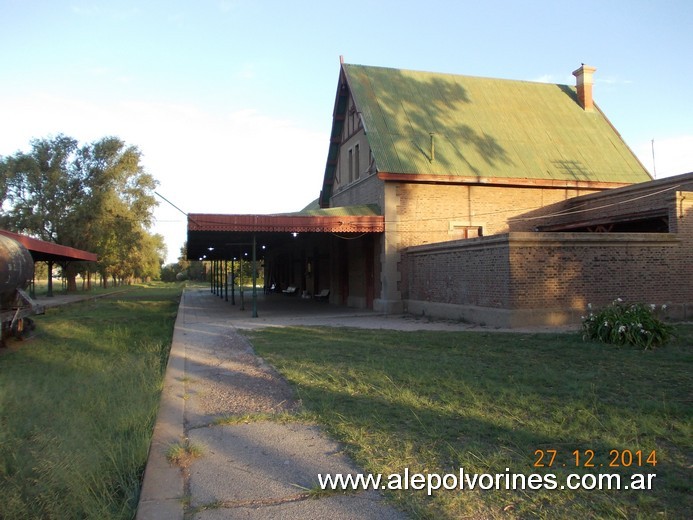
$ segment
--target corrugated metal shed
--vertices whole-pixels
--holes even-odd
[[[322,209],[310,209],[312,205],[297,213],[266,215],[190,214],[188,218],[187,243],[187,254],[189,259],[205,258],[209,260],[227,258],[234,246],[251,244],[254,234],[260,242],[270,244],[274,247],[286,245],[287,237],[301,233],[334,233],[357,236],[367,233],[383,233],[385,226],[384,219],[377,206],[369,205]]]
[[[346,82],[365,123],[368,140],[376,160],[378,171],[389,173],[513,179],[539,179],[551,181],[582,181],[604,183],[635,183],[651,180],[649,175],[600,110],[586,111],[578,105],[575,88],[563,85],[475,77],[346,64],[342,64]],[[434,147],[434,158],[432,154],[431,139]]]
[[[24,235],[4,230],[0,230],[0,234],[10,237],[23,245],[31,254],[34,261],[97,261],[98,258],[96,254],[74,248],[40,240]]]

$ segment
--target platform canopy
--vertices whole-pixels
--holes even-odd
[[[344,208],[332,208],[307,212],[271,215],[188,214],[187,257],[191,260],[217,260],[228,259],[248,251],[255,237],[257,248],[267,247],[276,248],[288,244],[300,234],[309,233],[330,233],[342,236],[358,236],[365,233],[382,233],[384,229],[384,218],[377,207],[369,205]]]
[[[56,262],[67,261],[97,261],[98,258],[96,254],[82,250],[41,240],[24,235],[4,230],[0,230],[0,234],[9,237],[22,244],[30,253],[34,261],[52,261]]]

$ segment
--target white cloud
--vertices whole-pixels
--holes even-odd
[[[571,85],[575,84],[575,78],[571,75],[562,75],[548,74],[548,73],[529,80],[534,82],[556,84],[567,85]]]
[[[653,158],[653,145],[652,141],[641,142],[634,146],[634,151],[642,163],[654,177],[659,178],[693,172],[693,135],[681,135],[676,136],[661,138],[654,137],[654,161]]]
[[[21,98],[0,97],[0,108],[5,124],[0,126],[0,155],[8,155],[20,150],[28,150],[30,139],[63,133],[85,143],[110,135],[117,136],[142,150],[144,167],[161,183],[156,190],[185,212],[212,213],[268,213],[297,211],[319,196],[329,137],[301,127],[293,121],[277,119],[253,110],[213,113],[206,111],[195,105],[135,102],[123,102],[106,105],[46,95]],[[186,236],[186,217],[162,200],[155,213],[157,224],[153,231],[165,236],[169,253],[168,261],[174,261]]]

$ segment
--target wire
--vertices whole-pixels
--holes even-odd
[[[187,213],[174,204],[165,197],[156,191],[154,191],[155,196],[156,195],[187,217],[189,217],[188,213]]]
[[[365,232],[355,237],[347,237],[341,236],[336,233],[330,233],[337,238],[344,240],[353,240],[362,238],[363,237],[370,233],[367,233]]]
[[[682,185],[680,184],[641,196],[626,200],[589,208],[574,210],[567,210],[546,215],[531,217],[509,219],[508,222],[527,221],[560,216],[570,215],[603,209],[629,203],[633,202],[679,188]]]

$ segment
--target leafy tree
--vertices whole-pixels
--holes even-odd
[[[0,219],[0,225],[18,232],[26,233],[46,241],[58,242],[67,217],[76,205],[80,205],[80,183],[78,174],[73,167],[73,161],[79,144],[73,139],[61,135],[51,140],[39,139],[31,141],[32,149],[29,153],[18,152],[15,156],[2,159],[0,167],[4,174],[4,201],[8,207]]]
[[[156,278],[164,240],[152,236],[148,231],[152,223],[155,200],[152,194],[157,182],[142,168],[140,151],[115,137],[107,137],[80,148],[74,139],[60,135],[52,139],[33,140],[31,151],[0,159],[0,193],[4,198],[0,213],[0,224],[14,231],[25,233],[49,241],[94,252],[99,255],[99,261],[94,268],[100,272],[103,280],[110,278],[119,283],[134,277]],[[73,262],[62,265],[70,290],[76,289],[75,279],[78,272],[84,273],[92,268],[82,262]]]

